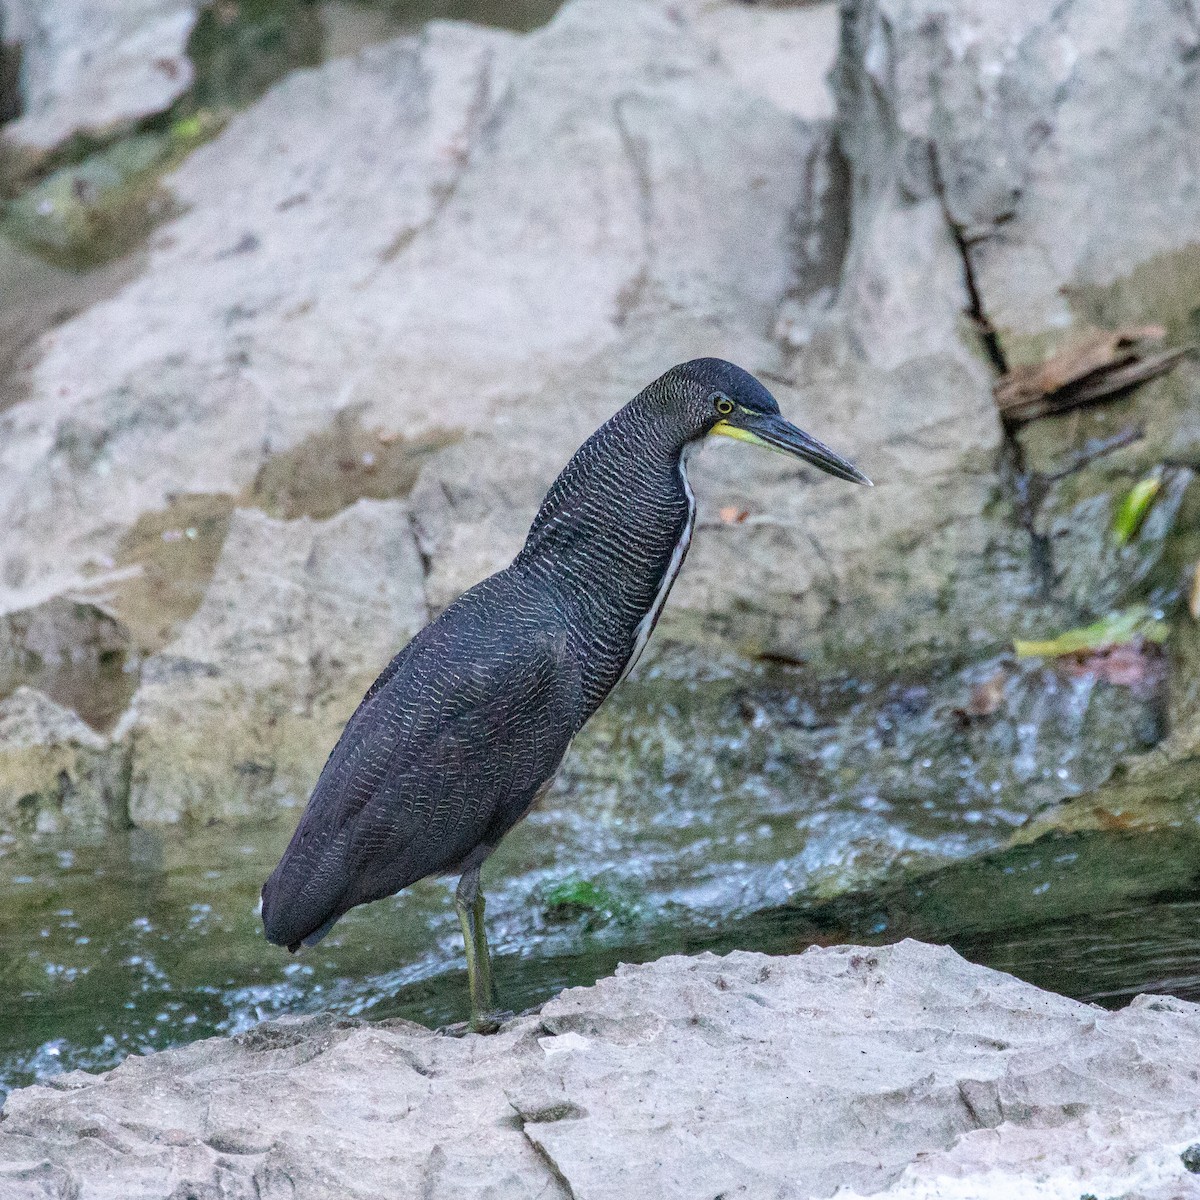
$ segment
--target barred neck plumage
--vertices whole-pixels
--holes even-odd
[[[599,702],[641,651],[685,556],[693,523],[694,501],[686,481],[685,454],[691,444],[672,440],[671,432],[650,419],[639,397],[623,408],[580,447],[549,490],[513,567],[555,593],[587,642],[579,647],[585,667],[584,688]]]

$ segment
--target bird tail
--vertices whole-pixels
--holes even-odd
[[[302,939],[301,944],[306,947],[310,947],[321,941],[328,933],[340,918],[340,915],[331,918],[316,930]],[[293,945],[289,945],[289,949],[294,953],[298,946]]]
[[[262,889],[262,919],[267,940],[274,944],[285,946],[294,954],[302,945],[311,946],[321,940],[346,911],[341,902],[341,895],[334,897],[321,894],[324,890],[313,885],[318,876],[307,870],[286,852]]]

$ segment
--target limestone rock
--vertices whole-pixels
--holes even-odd
[[[838,9],[836,3],[820,3],[776,8],[730,4],[713,5],[693,2],[689,5],[701,35],[714,44],[740,84],[764,96],[781,109],[807,120],[825,120],[834,115],[834,101],[825,78],[833,65],[837,42]]]
[[[191,85],[194,69],[184,50],[201,4],[194,0],[5,0],[0,5],[0,32],[6,42],[21,45],[22,115],[0,131],[0,140],[9,147],[35,154],[50,151],[77,133],[101,139],[165,109]]]
[[[839,631],[896,647],[969,645],[981,635],[1021,636],[1022,628],[1056,629],[1121,603],[1161,560],[1164,539],[1116,554],[1108,534],[1116,504],[1137,478],[1159,463],[1193,461],[1200,455],[1200,374],[1190,364],[1117,404],[1039,424],[1020,436],[1019,449],[1032,476],[1018,487],[1011,472],[1019,441],[1004,438],[990,393],[999,364],[1035,356],[1096,324],[1160,320],[1176,339],[1187,339],[1194,215],[1171,217],[1194,187],[1193,146],[1184,149],[1198,97],[1195,78],[1180,67],[1190,25],[1184,11],[1165,3],[1155,18],[1136,3],[1086,7],[1070,14],[1048,1],[996,6],[916,0],[859,0],[843,8],[836,126],[852,199],[846,256],[835,305],[814,313],[811,305],[785,307],[778,330],[795,347],[790,373],[840,414],[866,394],[865,419],[878,426],[879,466],[866,454],[862,463],[886,490],[871,497],[878,542],[867,550],[858,531],[822,516],[818,545],[838,576],[830,595],[844,618]],[[1162,125],[1166,143],[1150,145],[1129,131]],[[1134,33],[1144,19],[1157,21],[1152,53]],[[886,564],[889,546],[905,546],[908,557],[898,572]],[[1178,164],[1160,194],[1153,181],[1164,176],[1160,153]],[[873,615],[889,608],[889,593],[906,597],[883,625]],[[1131,218],[1134,204],[1164,217],[1144,224]],[[1181,488],[1161,514],[1169,527],[1183,497]],[[976,320],[995,328],[988,342]]]
[[[389,658],[426,622],[421,565],[405,507],[401,502],[362,500],[328,521],[278,521],[253,510],[236,511],[215,575],[202,604],[174,642],[144,665],[140,688],[118,734],[133,745],[130,815],[137,825],[258,814],[276,802],[303,802],[346,719]]]
[[[500,85],[498,57],[511,40],[503,34],[441,26],[419,43],[403,40],[289,79],[188,160],[170,184],[178,202],[192,211],[161,232],[142,278],[54,333],[30,381],[31,400],[2,414],[6,440],[1,505],[12,540],[6,546],[4,609],[57,593],[65,581],[101,573],[140,514],[161,508],[176,494],[239,493],[252,483],[267,457],[332,424],[337,413],[362,401],[357,388],[389,341],[376,322],[395,302],[395,284],[379,286],[390,251],[426,224],[452,191],[464,156]],[[458,422],[426,401],[411,424],[445,428]],[[41,552],[16,554],[48,537]]]
[[[511,501],[541,492],[581,439],[627,397],[675,360],[707,351],[761,359],[776,304],[795,284],[794,221],[807,205],[806,173],[823,142],[805,125],[735,85],[699,37],[648,2],[580,0],[528,38],[449,25],[290,77],[166,181],[186,214],[160,231],[143,278],[58,331],[32,373],[30,401],[5,413],[0,512],[21,546],[39,547],[7,568],[1,606],[36,604],[110,559],[123,530],[174,493],[239,492],[253,481],[265,453],[284,452],[346,411],[407,436],[467,430],[481,434],[470,474],[446,481],[454,491],[479,486],[498,500],[486,526],[432,531],[434,577],[444,568],[460,583],[450,551],[469,537],[490,548],[486,566],[500,566],[533,513]],[[502,448],[525,465],[515,480],[492,469]]]
[[[76,599],[61,597],[32,609],[14,611],[0,615],[0,694],[8,693],[24,678],[41,670],[83,667],[96,671],[106,660],[122,658],[127,649],[127,635],[120,622],[101,606]]]
[[[769,379],[787,415],[856,461],[878,482],[872,493],[732,443],[711,448],[692,468],[701,524],[650,653],[678,640],[871,670],[993,653],[1014,636],[1055,632],[1134,593],[1163,560],[1200,445],[1200,378],[1191,366],[1096,414],[1041,424],[1019,446],[1040,478],[1022,494],[1009,470],[1019,445],[1001,430],[991,393],[996,358],[1059,336],[1070,296],[1078,322],[1161,318],[1181,337],[1195,303],[1182,202],[1190,176],[1182,170],[1153,202],[1164,219],[1113,251],[1128,216],[1096,214],[1114,179],[1145,196],[1167,153],[1110,108],[1124,102],[1161,121],[1179,162],[1196,83],[1186,70],[1186,14],[1163,0],[1150,55],[1135,50],[1141,8],[1116,0],[1087,20],[1034,0],[996,11],[964,0],[857,0],[844,8],[834,128],[802,122],[781,77],[754,77],[752,52],[799,16],[637,0],[571,0],[548,26],[526,37],[448,24],[288,77],[166,181],[183,213],[155,236],[143,276],[41,342],[26,401],[0,412],[0,612],[33,609],[76,588],[104,595],[131,529],[181,496],[234,496],[251,505],[264,471],[344,423],[411,443],[419,470],[409,500],[434,612],[516,552],[544,489],[583,437],[671,363],[704,353],[727,356]],[[1154,464],[1181,471],[1140,536],[1118,553],[1109,544],[1110,517],[1123,492]],[[996,288],[998,337],[990,359],[967,313],[987,316]],[[1095,450],[1128,431],[1145,430],[1093,461]]]
[[[42,833],[102,831],[124,823],[125,777],[126,756],[86,725],[77,715],[32,688],[22,685],[0,703],[0,829],[21,829]]]
[[[922,206],[940,207],[971,281],[971,304],[995,330],[998,352],[1012,364],[1040,360],[1047,350],[1097,326],[1159,322],[1176,342],[1195,338],[1190,298],[1200,277],[1200,212],[1193,200],[1200,163],[1193,133],[1200,116],[1200,83],[1189,65],[1200,44],[1200,30],[1189,9],[1166,0],[1145,4],[1130,0],[1066,8],[1046,0],[1001,6],[931,0],[857,0],[845,9],[837,82],[840,132],[856,177],[856,224],[878,220],[881,212],[914,234]],[[1194,455],[1200,439],[1196,370],[1185,366],[1175,386],[1144,389],[1149,454]],[[1060,421],[1041,425],[1068,455],[1074,448]],[[910,253],[899,235],[889,245],[902,256]],[[1080,435],[1094,434],[1095,424],[1084,421]]]
[[[452,1196],[618,1198],[735,1195],[805,1199],[850,1194],[974,1197],[1135,1195],[1144,1200],[1187,1200],[1200,1192],[1178,1155],[1198,1134],[1195,1099],[1200,1083],[1200,1007],[1165,997],[1143,997],[1116,1014],[1083,1005],[964,961],[949,950],[907,941],[891,947],[814,949],[791,959],[747,953],[664,959],[564,994],[491,1037],[444,1038],[404,1022],[285,1021],[127,1062],[99,1078],[77,1071],[9,1095],[0,1127],[0,1179],[14,1200],[54,1193],[133,1199],[177,1195],[432,1198]]]
[[[1188,64],[1200,45],[1200,29],[1187,8],[1166,0],[1063,7],[1047,0],[1000,6],[935,0],[861,0],[847,8],[842,83],[856,99],[860,133],[873,123],[877,169],[890,154],[910,197],[939,196],[953,224],[967,240],[984,308],[1001,331],[1040,334],[1080,320],[1082,294],[1088,286],[1107,286],[1158,256],[1178,252],[1200,239],[1200,216],[1191,196],[1200,161],[1192,133],[1200,116],[1200,86]],[[862,84],[873,83],[884,111],[865,102]],[[854,61],[863,75],[855,84],[845,68]]]

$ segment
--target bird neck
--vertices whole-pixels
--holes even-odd
[[[645,639],[686,552],[695,504],[686,480],[686,458],[694,444],[671,438],[636,402],[621,410],[580,447],[548,492],[514,568],[529,573],[557,593],[578,628],[595,633],[587,653],[602,660],[601,674],[615,672],[608,686],[615,682]],[[650,614],[650,627],[638,628]]]

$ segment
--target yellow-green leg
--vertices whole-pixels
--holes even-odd
[[[467,962],[470,997],[470,1029],[475,1032],[494,1032],[503,1017],[497,1012],[485,923],[485,900],[480,887],[480,867],[474,867],[463,874],[456,891],[455,906],[463,933]]]

